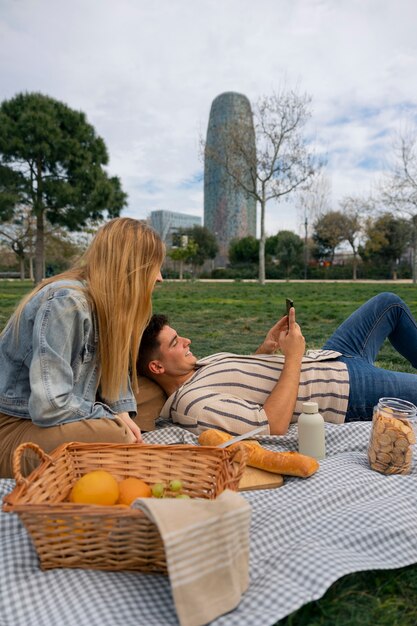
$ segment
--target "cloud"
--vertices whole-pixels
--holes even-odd
[[[85,112],[109,148],[111,173],[119,175],[129,196],[129,214],[144,217],[153,209],[176,210],[203,215],[202,163],[199,154],[199,135],[205,135],[212,100],[221,92],[233,90],[246,94],[252,101],[286,83],[312,95],[313,114],[310,127],[317,146],[327,157],[334,205],[344,195],[367,192],[375,179],[388,165],[393,135],[400,121],[417,113],[417,45],[415,35],[417,4],[412,0],[257,0],[155,0],[151,3],[144,0],[71,0],[0,0],[0,40],[1,100],[21,91],[41,91]],[[267,231],[299,227],[295,205],[281,203],[267,207]]]

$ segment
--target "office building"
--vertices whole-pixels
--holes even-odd
[[[227,264],[229,243],[232,239],[250,236],[256,237],[256,200],[240,186],[235,184],[225,166],[226,155],[231,156],[231,136],[244,137],[245,153],[251,155],[250,159],[241,160],[237,157],[232,155],[239,167],[241,179],[249,186],[251,184],[250,169],[256,167],[256,151],[252,112],[248,98],[240,93],[227,92],[216,97],[211,106],[205,149],[204,178],[204,225],[216,236],[219,246],[219,254],[216,260],[216,265]]]
[[[182,229],[186,229],[197,225],[202,226],[202,221],[201,217],[178,212],[163,210],[155,210],[150,213],[150,225],[157,231],[161,238],[168,247],[172,247],[172,238],[175,233]]]

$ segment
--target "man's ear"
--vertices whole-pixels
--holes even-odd
[[[149,362],[148,366],[150,373],[157,376],[164,373],[164,368],[162,364],[159,360],[153,360]]]

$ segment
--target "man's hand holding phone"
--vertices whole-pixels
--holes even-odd
[[[303,338],[299,327],[295,320],[294,302],[290,299],[286,298],[286,308],[287,312],[268,332],[263,342],[256,351],[255,354],[272,354],[278,352],[280,349],[283,353],[284,351],[281,344],[283,343],[287,344],[292,342],[285,340],[290,331],[290,319],[292,320],[293,332],[292,334],[298,334]]]
[[[289,325],[288,318],[290,308],[294,306],[293,301],[287,298],[286,301],[286,313],[268,332],[263,342],[256,351],[255,354],[273,354],[280,350],[280,335],[283,331],[288,332]]]
[[[295,310],[293,306],[289,308],[289,315],[286,317],[288,325],[287,330],[280,333],[279,342],[279,346],[282,353],[286,356],[290,354],[294,356],[302,357],[305,351],[305,340],[302,334],[300,327],[296,321],[295,316]]]
[[[286,313],[288,317],[291,308],[294,308],[294,303],[292,299],[286,298]]]

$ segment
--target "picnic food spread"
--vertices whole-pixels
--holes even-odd
[[[314,474],[319,468],[319,464],[317,460],[311,457],[295,452],[273,452],[262,447],[258,442],[246,440],[233,445],[244,446],[248,453],[247,465],[268,471],[274,473],[302,477],[308,477]],[[232,438],[228,433],[215,429],[208,429],[199,435],[198,441],[201,446],[216,446]]]
[[[133,476],[129,476],[118,482],[114,476],[109,472],[104,470],[92,470],[79,478],[74,485],[69,496],[69,501],[73,503],[84,504],[111,505],[119,504],[130,506],[136,498],[147,498],[151,497],[158,498],[172,497],[179,498],[190,498],[187,494],[182,493],[183,485],[181,480],[177,479],[173,479],[167,484],[160,482],[156,483],[151,486],[141,479]]]
[[[151,487],[144,481],[138,478],[130,476],[118,482],[119,494],[117,502],[119,504],[123,504],[130,505],[137,497],[151,497],[152,493]]]
[[[404,401],[388,398],[383,398],[379,402],[374,411],[373,421],[368,453],[369,462],[372,469],[384,474],[407,474],[411,471],[412,455],[411,445],[416,442],[415,434],[409,420],[411,407],[414,407],[413,414],[415,415],[415,407]]]
[[[108,472],[104,470],[94,470],[85,474],[78,479],[72,488],[69,497],[69,502],[75,503],[105,505],[113,505],[117,502],[119,495],[119,488],[116,479]]]

